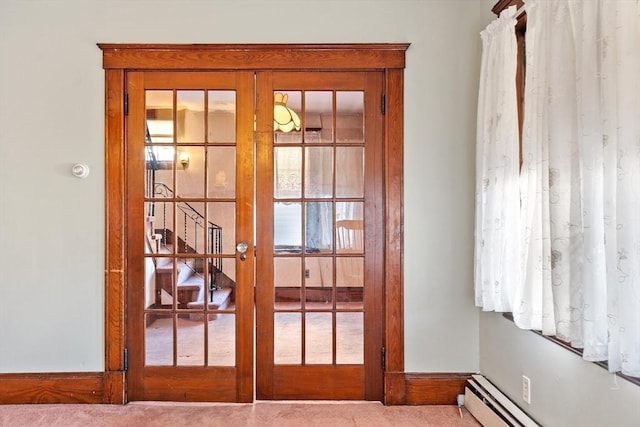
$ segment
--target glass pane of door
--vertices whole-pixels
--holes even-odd
[[[145,94],[146,158],[145,237],[148,241],[145,253],[145,348],[146,366],[232,366],[235,362],[235,252],[236,219],[235,202],[235,135],[236,120],[235,91],[174,90],[147,90]]]
[[[364,224],[363,212],[365,143],[364,138],[364,108],[362,91],[294,91],[275,90],[274,95],[275,108],[280,107],[281,94],[287,94],[287,100],[295,100],[285,106],[300,115],[299,105],[306,106],[301,124],[305,138],[300,138],[299,131],[282,126],[274,128],[274,192],[273,196],[274,264],[275,276],[274,303],[275,364],[328,365],[363,363]],[[332,137],[334,122],[336,126],[336,140]],[[299,279],[304,272],[304,283]]]

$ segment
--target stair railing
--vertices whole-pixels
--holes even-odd
[[[188,227],[193,226],[194,232],[194,239],[192,249],[193,253],[197,253],[198,244],[197,240],[198,228],[207,229],[209,241],[209,254],[222,254],[222,227],[210,221],[206,221],[203,215],[187,202],[181,201],[179,197],[175,197],[176,203],[176,208],[182,212],[184,220],[184,233],[182,239],[184,243],[184,253],[189,253]],[[147,185],[145,191],[146,195],[154,198],[157,196],[174,198],[174,191],[165,184],[156,182],[156,172],[160,167],[159,162],[151,146],[147,145],[146,155]],[[209,285],[210,301],[213,302],[213,292],[223,286],[218,283],[217,276],[221,279],[223,275],[222,258],[213,258],[209,263]],[[163,215],[162,240],[166,245],[167,241],[166,210],[166,202],[163,202]],[[152,202],[149,207],[148,216],[155,217],[156,202]],[[147,124],[145,135],[145,142],[151,145],[152,139]],[[192,266],[186,265],[193,270]]]
[[[215,223],[206,220],[200,212],[187,202],[181,201],[179,197],[175,197],[176,203],[176,209],[183,215],[184,227],[181,238],[184,243],[183,253],[197,253],[199,229],[206,229],[209,241],[208,249],[212,255],[221,254],[223,249],[222,244],[222,238],[223,228]],[[222,258],[215,258],[209,262],[209,288],[211,299],[213,301],[213,296],[212,292],[220,288],[216,279],[216,274],[223,272],[222,262]],[[170,198],[174,198],[174,191],[164,183],[154,183],[154,197]],[[167,227],[165,222],[162,229],[164,234],[163,239],[166,243],[166,235]],[[166,203],[163,201],[163,209],[166,209]],[[191,237],[190,229],[193,231],[193,237]],[[162,216],[166,218],[166,214]]]

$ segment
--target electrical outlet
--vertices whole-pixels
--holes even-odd
[[[526,403],[530,404],[531,402],[531,383],[530,378],[526,377],[528,376],[523,375],[522,378],[522,398]]]

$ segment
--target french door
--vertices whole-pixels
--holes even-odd
[[[210,401],[251,401],[253,397],[253,223],[253,165],[254,77],[252,72],[216,73],[188,72],[130,72],[127,76],[129,112],[127,122],[127,210],[128,232],[127,309],[128,395],[131,400]],[[245,242],[247,250],[237,254],[235,242]]]
[[[381,399],[382,303],[382,248],[373,237],[382,230],[381,193],[381,73],[260,72],[255,76],[250,72],[130,72],[127,80],[130,111],[127,128],[129,236],[128,350],[130,362],[129,389],[130,399],[183,400],[251,400],[252,392],[254,288],[256,305],[257,398],[271,399]],[[280,107],[287,117],[278,124]]]
[[[372,236],[382,235],[382,166],[381,73],[260,72],[257,76],[257,228],[257,272],[256,276],[257,316],[257,398],[263,399],[382,399],[382,276],[383,264],[381,243]],[[288,101],[287,106],[302,113],[300,126],[288,132],[274,132],[274,103],[284,98]]]
[[[109,235],[107,306],[107,336],[117,338],[118,275],[123,272],[123,359],[128,400],[223,401],[250,401],[258,399],[358,399],[379,400],[383,399],[384,342],[393,347],[393,370],[401,366],[401,335],[385,336],[385,328],[397,328],[398,287],[383,289],[399,265],[388,258],[389,244],[397,248],[397,214],[389,224],[388,203],[398,197],[385,195],[396,182],[385,182],[385,156],[383,83],[392,88],[401,87],[400,73],[376,71],[271,71],[261,68],[232,71],[136,71],[145,67],[134,66],[119,77],[117,72],[108,73],[109,94],[115,95],[121,86],[126,103],[123,111],[108,97],[108,137],[114,142],[122,125],[122,177],[122,245]],[[118,347],[107,341],[108,382],[116,384],[118,376]],[[115,49],[113,58],[105,54],[107,68],[137,60]],[[116,204],[109,205],[108,231],[117,231],[119,214]],[[107,164],[113,166],[121,154],[111,148]],[[123,270],[118,269],[117,246],[124,248]],[[108,192],[108,200],[119,201],[119,195]],[[126,115],[124,122],[118,121],[118,110]],[[392,295],[390,308],[384,297]],[[163,61],[174,64],[168,55]]]

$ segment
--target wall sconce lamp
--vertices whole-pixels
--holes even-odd
[[[292,109],[287,106],[288,94],[277,92],[274,96],[274,131],[290,132],[294,130],[299,131],[301,127],[301,120],[297,113]]]
[[[183,169],[187,169],[188,168],[190,159],[189,156],[188,152],[183,151],[179,153],[179,161],[183,168]]]

